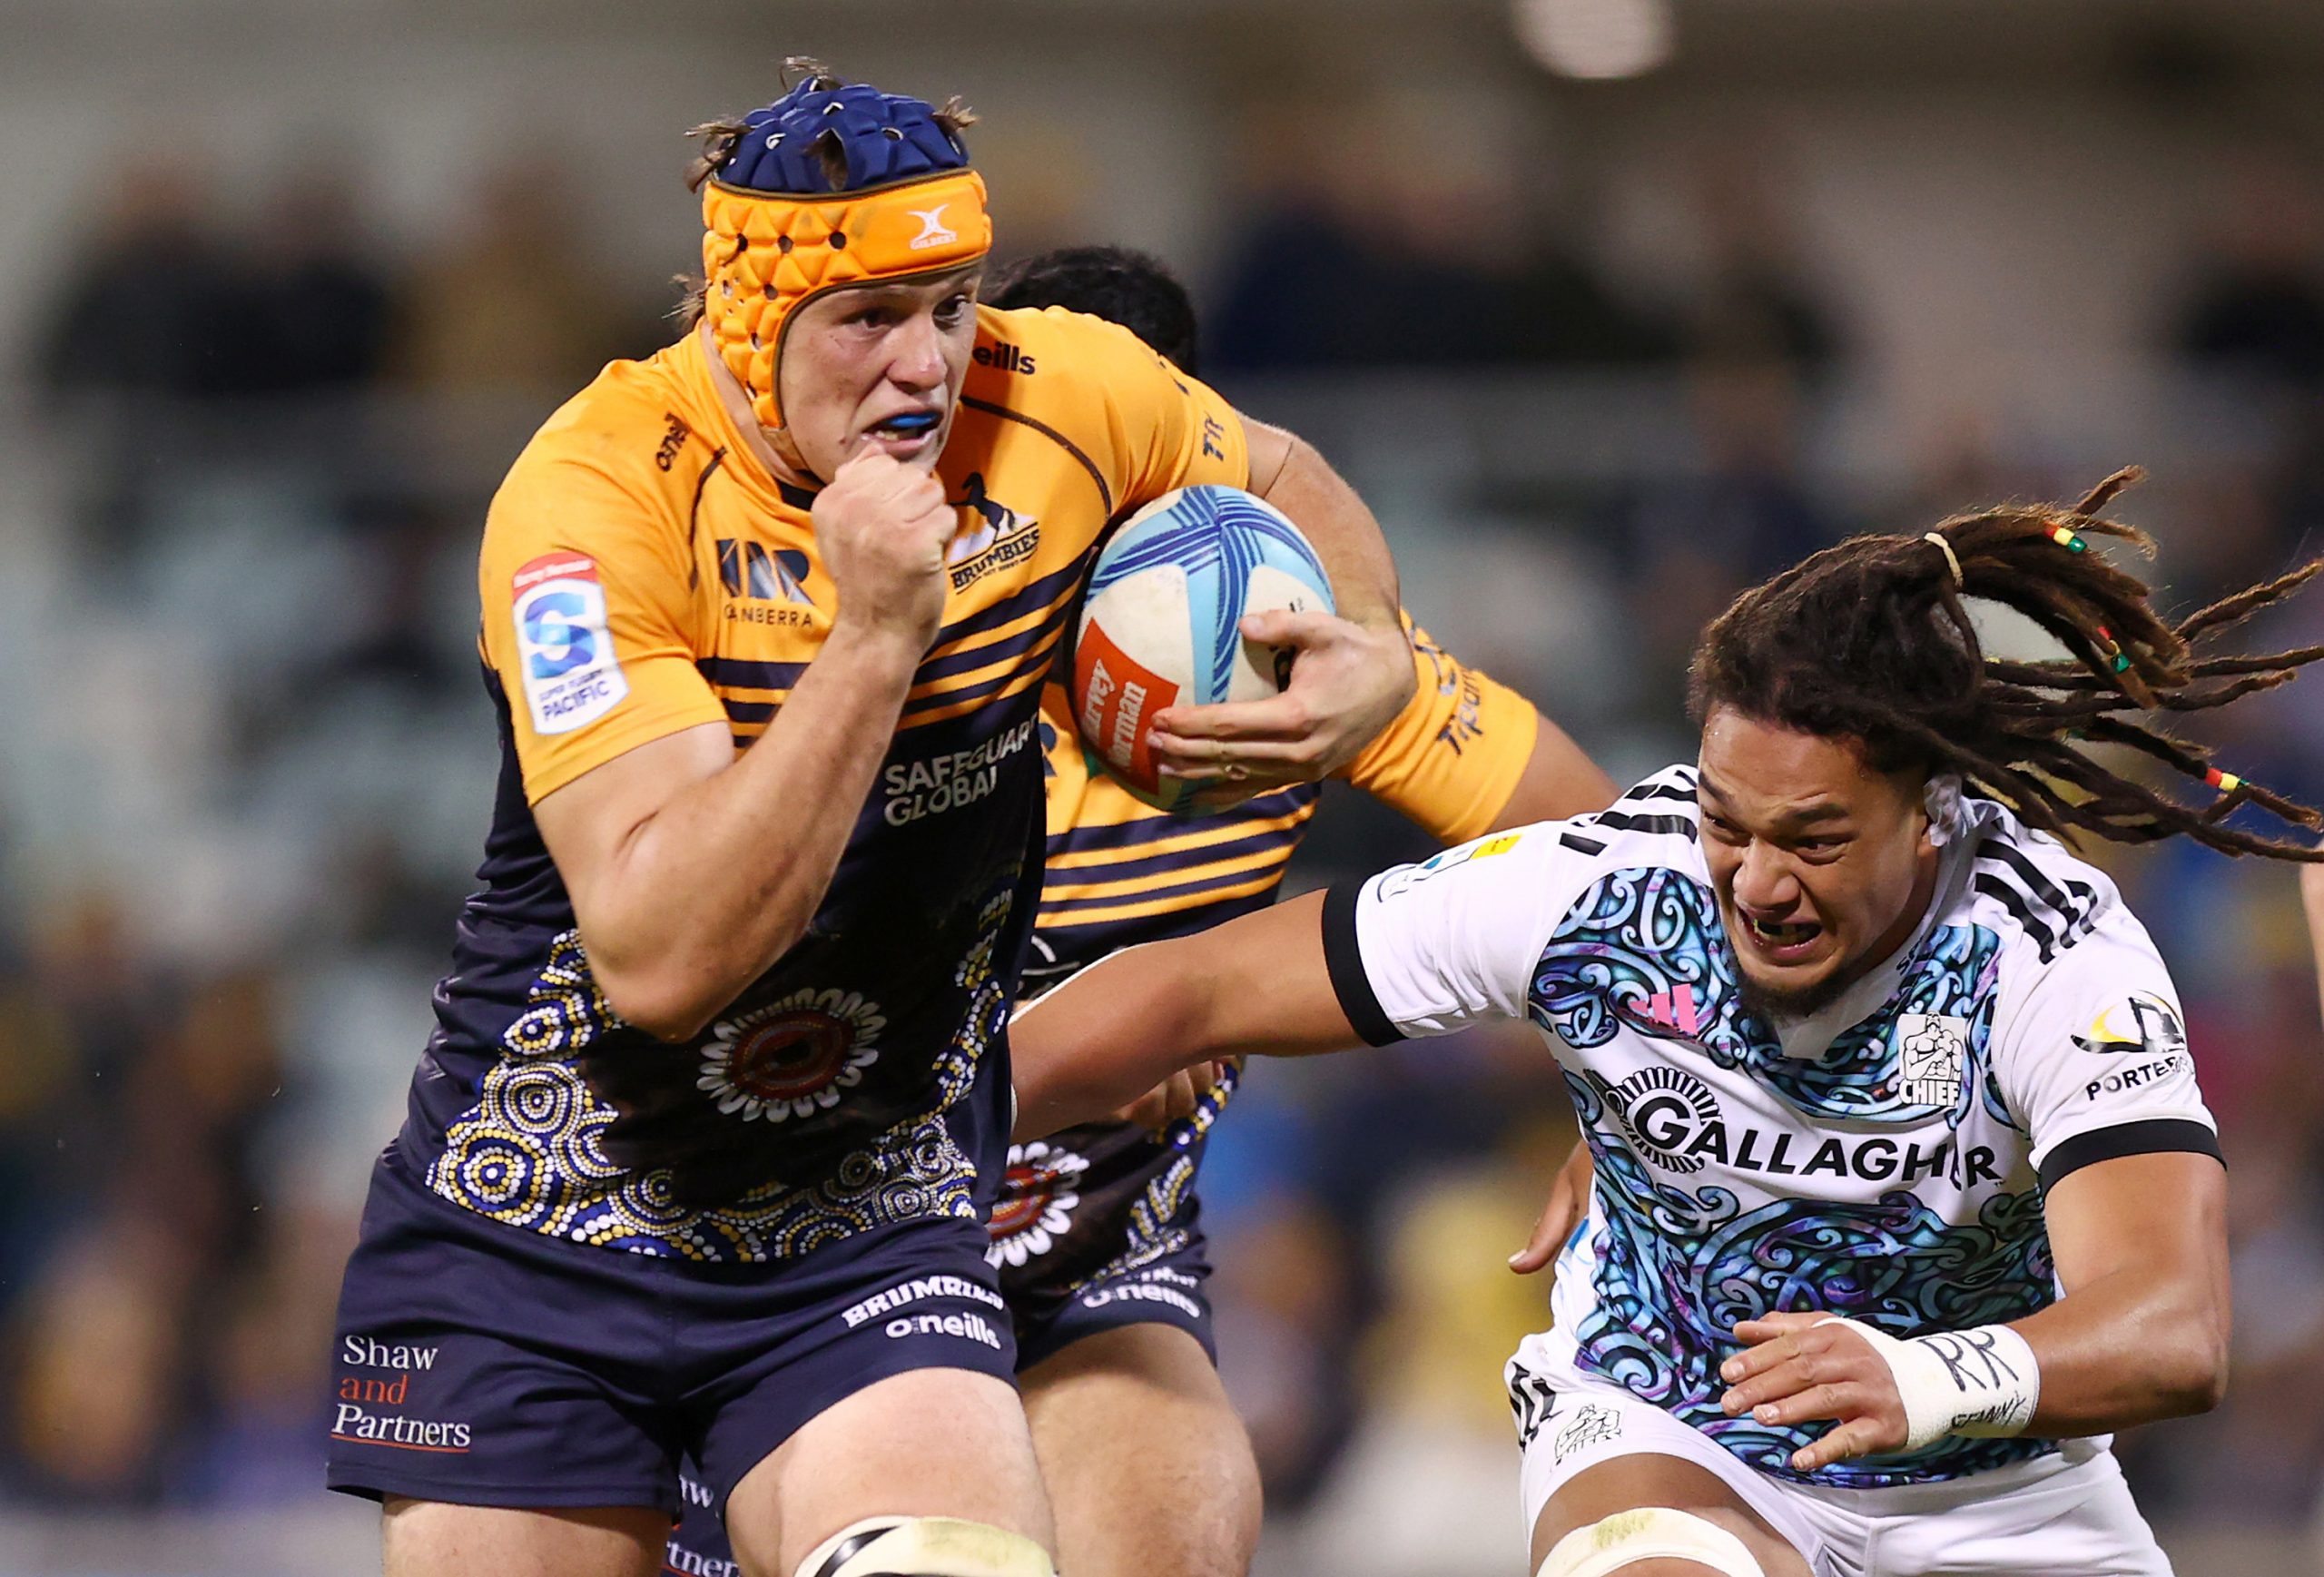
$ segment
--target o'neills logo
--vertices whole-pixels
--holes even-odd
[[[982,1317],[973,1312],[948,1314],[923,1313],[895,1317],[885,1324],[882,1333],[891,1340],[913,1336],[940,1336],[971,1340],[998,1351],[1002,1345],[999,1332]]]
[[[1036,358],[1011,342],[995,341],[990,344],[979,344],[973,350],[972,358],[976,364],[1006,371],[1029,375],[1037,370]]]

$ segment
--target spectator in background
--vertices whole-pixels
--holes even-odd
[[[1837,539],[1842,533],[1807,482],[1801,457],[1804,392],[1798,370],[1787,360],[1764,358],[1699,360],[1689,370],[1689,404],[1700,447],[1700,469],[1674,475],[1642,493],[1632,514],[1630,537],[1637,569],[1630,583],[1641,647],[1638,655],[1656,685],[1677,685],[1701,626],[1739,592]]]
[[[1696,172],[1696,202],[1709,268],[1703,293],[1687,315],[1686,337],[1694,356],[1729,361],[1777,363],[1812,381],[1830,370],[1844,349],[1840,333],[1808,267],[1792,218],[1776,190],[1780,161],[1761,140],[1746,137],[1708,148]]]
[[[2324,194],[2312,164],[2285,153],[2247,152],[2219,185],[2220,204],[2187,271],[2188,285],[2169,319],[2168,344],[2183,365],[2208,380],[2212,393],[2230,403],[2225,419],[2259,452],[2205,478],[2206,517],[2218,524],[2199,539],[2192,591],[2214,590],[2279,571],[2324,537]]]
[[[586,202],[565,182],[556,161],[537,157],[504,163],[483,177],[473,194],[467,221],[450,243],[420,262],[408,281],[393,363],[413,382],[428,391],[537,393],[586,383],[607,360],[650,348],[621,299],[585,262],[593,253],[580,213]]]
[[[241,392],[274,397],[358,389],[379,376],[387,341],[391,286],[376,261],[380,254],[358,202],[353,162],[314,154],[291,172],[271,197],[251,236],[241,282],[246,332]]]
[[[233,257],[213,227],[219,193],[200,160],[137,148],[117,152],[98,187],[109,199],[89,239],[67,259],[62,289],[44,313],[37,339],[35,379],[45,389],[61,394],[184,399],[240,392],[236,344],[241,331],[241,296]]]
[[[2206,250],[2191,269],[2191,281],[2172,319],[2171,343],[2181,358],[2198,367],[2242,381],[2312,391],[2324,385],[2324,209],[2313,172],[2288,159],[2249,154],[2223,184],[2225,200]]]
[[[47,1507],[149,1504],[162,1497],[172,1433],[183,1415],[185,1321],[182,1303],[187,1267],[182,1248],[159,1229],[117,1215],[82,1224],[70,1246],[55,1258],[32,1295],[15,1346],[20,1355],[5,1435],[24,1497]]]
[[[1244,145],[1255,150],[1254,192],[1242,234],[1230,247],[1213,318],[1221,362],[1261,371],[1372,366],[1604,365],[1667,354],[1669,338],[1612,296],[1581,254],[1564,246],[1516,167],[1516,146],[1485,139],[1470,147],[1426,132],[1438,107],[1418,100],[1384,102],[1374,114],[1351,115],[1345,104],[1269,103]]]

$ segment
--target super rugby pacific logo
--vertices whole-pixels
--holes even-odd
[[[523,689],[535,733],[546,735],[573,731],[607,714],[626,695],[627,686],[611,640],[606,595],[595,561],[586,555],[561,551],[536,557],[519,567],[511,580],[512,609]]]

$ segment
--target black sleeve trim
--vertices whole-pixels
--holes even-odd
[[[2217,1135],[2205,1125],[2190,1119],[2158,1119],[2131,1122],[2083,1133],[2063,1141],[2051,1151],[2039,1170],[2040,1182],[2045,1192],[2071,1173],[2095,1163],[2135,1155],[2178,1152],[2204,1154],[2225,1163]]]
[[[1356,908],[1363,882],[1338,883],[1327,892],[1322,913],[1323,941],[1328,973],[1337,999],[1350,1023],[1367,1045],[1380,1047],[1396,1043],[1406,1038],[1384,1013],[1364,970],[1357,934]]]

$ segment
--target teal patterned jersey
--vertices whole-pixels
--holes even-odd
[[[2042,1207],[2044,1188],[2077,1167],[2130,1153],[2216,1149],[2169,974],[2106,876],[1992,802],[1974,798],[1942,855],[1935,895],[1912,939],[1814,1020],[1775,1021],[1747,1004],[1702,853],[1692,768],[1672,768],[1638,785],[1607,812],[1482,840],[1332,895],[1325,934],[1350,1020],[1374,1039],[1445,1032],[1496,1015],[1531,1021],[1553,1050],[1597,1167],[1592,1207],[1558,1267],[1554,1334],[1572,1343],[1577,1362],[1701,1430],[1752,1466],[1790,1479],[1789,1454],[1825,1426],[1771,1426],[1723,1414],[1718,1365],[1735,1351],[1736,1323],[1774,1311],[1828,1310],[1905,1336],[2020,1319],[2059,1296]],[[1852,1459],[1808,1475],[1816,1483],[1868,1488],[1958,1477],[2054,1450],[2052,1441],[1945,1437],[1915,1454]]]

